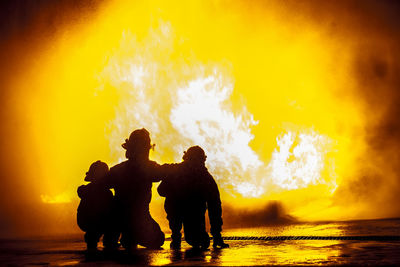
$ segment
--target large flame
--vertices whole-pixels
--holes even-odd
[[[27,106],[32,115],[31,137],[37,156],[36,175],[43,177],[39,186],[43,202],[65,201],[65,195],[74,196],[76,187],[83,182],[83,175],[91,162],[101,159],[112,165],[125,159],[121,144],[133,129],[145,127],[150,131],[152,140],[157,146],[151,157],[161,163],[180,161],[184,150],[193,145],[201,145],[207,153],[207,165],[219,183],[224,199],[237,206],[273,198],[287,203],[291,213],[307,218],[340,218],[352,215],[332,207],[331,196],[344,180],[356,171],[357,157],[365,150],[364,129],[366,118],[354,92],[354,81],[349,75],[348,56],[352,50],[351,44],[334,38],[303,18],[297,18],[296,23],[286,21],[281,9],[273,4],[261,12],[243,9],[242,2],[232,3],[228,9],[223,3],[204,4],[198,0],[183,5],[179,2],[151,2],[111,1],[98,11],[98,16],[89,22],[70,26],[70,30],[55,40],[52,47],[41,54],[40,63],[33,66],[26,79],[38,90],[30,93]]]
[[[179,161],[183,151],[193,145],[199,145],[204,148],[208,157],[208,166],[226,192],[238,193],[245,197],[261,197],[274,186],[283,189],[296,189],[306,187],[310,184],[326,183],[325,178],[331,181],[332,177],[322,177],[322,172],[326,169],[325,156],[330,150],[331,139],[307,128],[298,133],[283,130],[272,153],[270,162],[262,161],[255,151],[249,145],[254,137],[250,128],[258,123],[244,105],[240,106],[234,112],[230,98],[235,87],[232,76],[218,64],[206,65],[196,61],[194,65],[179,66],[176,71],[173,66],[177,63],[165,60],[157,61],[152,56],[161,48],[152,44],[160,45],[167,58],[173,51],[170,46],[173,42],[173,29],[169,22],[161,22],[159,28],[151,30],[144,44],[139,44],[136,40],[136,36],[128,32],[122,32],[120,49],[115,52],[101,76],[102,81],[107,81],[123,94],[116,117],[110,124],[110,143],[112,151],[119,152],[119,144],[132,129],[142,126],[148,128],[161,149],[172,151],[173,161]],[[181,79],[182,71],[186,76]]]

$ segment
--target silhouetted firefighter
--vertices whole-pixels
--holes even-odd
[[[229,247],[223,241],[221,236],[222,224],[222,211],[219,191],[216,182],[205,166],[206,155],[201,147],[197,146],[189,148],[184,154],[182,163],[169,165],[168,175],[161,183],[158,188],[159,195],[166,197],[164,206],[167,213],[167,217],[172,234],[171,248],[175,249],[179,249],[181,245],[181,230],[183,224],[184,232],[185,241],[195,248],[207,249],[210,243],[210,239],[205,226],[205,214],[207,207],[211,226],[211,232],[214,238],[213,247]]]
[[[163,245],[165,238],[164,234],[155,220],[151,217],[149,209],[149,204],[151,200],[151,193],[152,183],[160,181],[161,175],[161,166],[155,162],[149,160],[149,152],[152,147],[149,132],[143,128],[132,132],[130,136],[122,146],[126,151],[126,156],[127,160],[111,168],[109,174],[106,178],[106,186],[115,189],[116,226],[121,233],[121,243],[126,249],[134,248],[139,244],[148,248],[158,248]]]
[[[95,161],[90,167],[84,180],[90,182],[89,184],[80,186],[77,191],[81,201],[78,207],[77,216],[77,222],[79,227],[86,232],[84,237],[89,251],[97,248],[97,244],[101,236],[104,234],[103,243],[105,247],[111,247],[116,243],[112,243],[112,235],[109,233],[111,229],[110,222],[110,215],[113,198],[113,193],[98,181],[102,179],[106,176],[109,170],[107,164],[100,161]]]

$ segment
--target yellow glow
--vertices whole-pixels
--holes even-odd
[[[353,215],[332,207],[331,197],[337,187],[356,171],[358,157],[365,149],[363,107],[354,92],[354,80],[349,75],[348,55],[352,52],[351,43],[335,39],[305,19],[298,18],[296,26],[285,20],[285,13],[272,3],[260,11],[243,8],[244,2],[225,3],[218,1],[190,1],[184,4],[180,1],[111,1],[102,7],[93,21],[70,25],[68,31],[57,37],[51,47],[41,52],[38,60],[20,83],[21,88],[31,87],[35,89],[24,93],[27,110],[31,117],[29,132],[37,158],[34,173],[41,178],[38,186],[43,194],[42,201],[47,203],[54,200],[46,195],[57,195],[67,191],[69,198],[76,198],[76,187],[83,182],[84,174],[91,163],[99,159],[107,162],[110,166],[124,159],[124,152],[120,145],[133,129],[145,127],[150,131],[152,140],[157,146],[151,157],[161,163],[181,160],[182,152],[192,145],[201,145],[207,153],[207,165],[219,184],[225,201],[243,206],[271,199],[280,200],[290,207],[290,212],[305,219],[335,218]],[[154,196],[156,202],[161,200]]]
[[[66,193],[65,193],[54,196],[44,195],[42,195],[40,196],[43,203],[52,204],[67,203],[71,202],[71,198],[70,194]]]

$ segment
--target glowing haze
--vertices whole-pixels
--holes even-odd
[[[200,145],[206,151],[208,168],[219,184],[224,204],[239,208],[250,208],[274,199],[282,202],[290,214],[305,220],[368,218],[393,216],[394,212],[371,211],[368,200],[344,205],[345,199],[355,200],[351,186],[360,176],[360,170],[380,170],[380,175],[394,177],[390,170],[378,167],[365,156],[369,150],[368,127],[377,119],[360,96],[360,85],[354,73],[353,57],[358,48],[354,43],[359,33],[342,31],[333,35],[328,26],[318,24],[312,16],[303,16],[296,11],[296,4],[285,6],[276,1],[249,4],[245,1],[190,1],[186,3],[178,1],[109,1],[102,4],[92,15],[63,25],[64,29],[45,41],[49,44],[37,49],[36,57],[12,83],[15,90],[13,97],[19,100],[24,109],[14,108],[14,112],[30,123],[25,134],[31,145],[35,160],[25,160],[26,176],[36,180],[33,186],[36,199],[47,204],[77,202],[76,187],[83,183],[83,176],[91,162],[100,159],[112,165],[124,160],[124,152],[121,145],[133,129],[147,127],[156,146],[150,157],[160,163],[180,161],[184,150],[193,145]],[[162,199],[154,194],[153,203],[160,204]],[[351,19],[344,15],[346,19],[343,25],[352,25]],[[313,14],[305,5],[303,14]]]

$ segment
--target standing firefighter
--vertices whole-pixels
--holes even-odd
[[[164,205],[172,234],[171,248],[175,249],[179,249],[181,245],[181,230],[183,224],[185,241],[195,248],[207,249],[210,243],[210,239],[205,227],[205,214],[207,207],[209,216],[212,234],[214,239],[213,244],[214,247],[229,247],[223,241],[221,236],[222,226],[222,212],[219,191],[216,183],[212,176],[208,171],[205,165],[206,156],[202,148],[198,146],[192,146],[184,154],[182,163],[171,165],[168,177],[166,177],[158,187],[158,191],[160,195],[166,197]]]
[[[92,250],[97,248],[97,244],[101,236],[104,234],[103,243],[106,248],[110,248],[115,244],[110,241],[110,219],[113,197],[113,193],[101,183],[98,182],[105,177],[109,170],[107,164],[100,161],[95,161],[90,167],[84,180],[91,183],[85,185],[81,185],[78,189],[78,196],[82,199],[78,207],[77,216],[77,220],[78,226],[85,232],[85,240],[88,250]]]
[[[151,193],[152,183],[160,181],[160,165],[153,161],[149,161],[149,152],[152,147],[150,139],[149,132],[143,128],[132,132],[130,136],[122,146],[126,151],[126,156],[127,160],[111,168],[106,180],[107,187],[114,188],[115,194],[116,223],[118,229],[121,233],[121,244],[127,249],[134,248],[139,244],[148,248],[158,248],[163,245],[165,237],[156,221],[151,217],[149,209],[149,204],[151,200]]]

